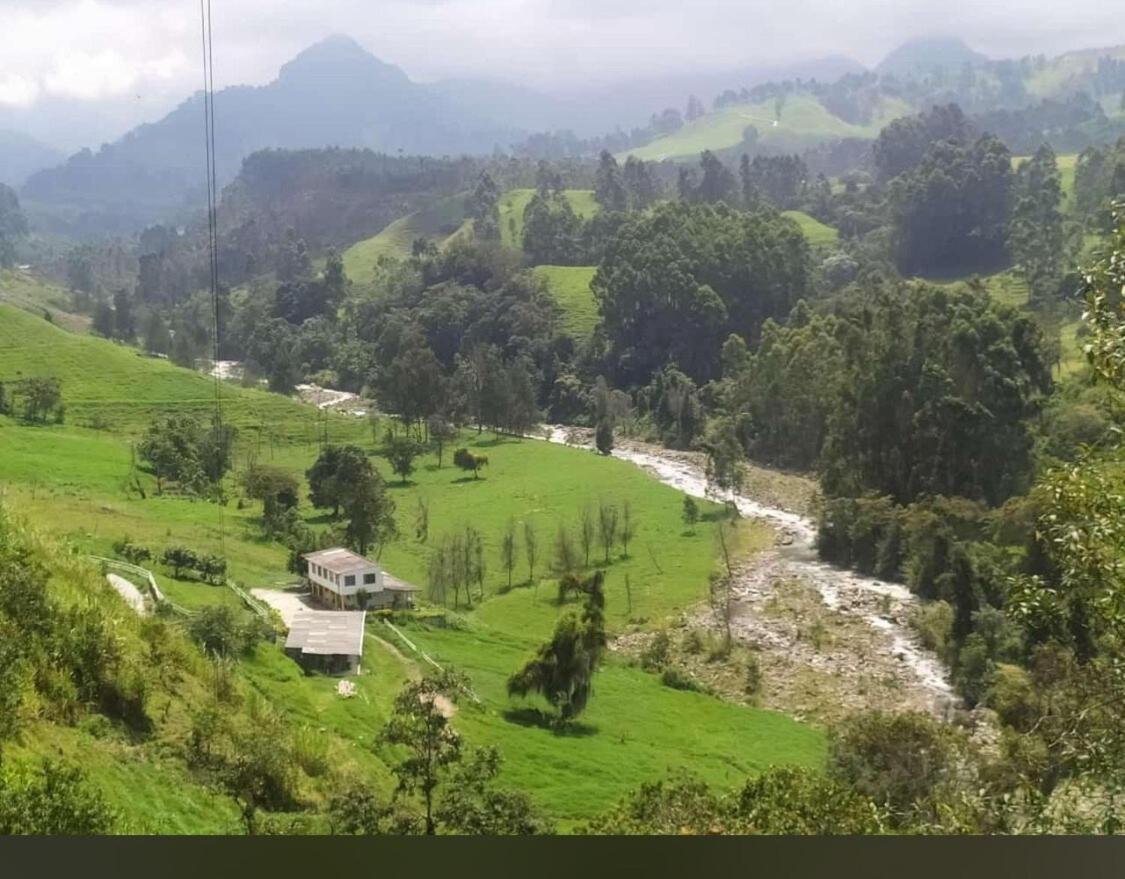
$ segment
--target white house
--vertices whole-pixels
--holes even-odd
[[[337,547],[302,555],[308,566],[306,581],[314,598],[331,607],[339,610],[400,607],[411,604],[414,588],[387,578],[377,564],[345,548]]]

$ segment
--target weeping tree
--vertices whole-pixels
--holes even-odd
[[[565,723],[577,717],[585,708],[591,694],[593,676],[606,650],[604,572],[598,571],[587,579],[567,578],[569,590],[584,594],[584,606],[581,614],[569,613],[560,619],[551,640],[541,646],[532,659],[510,677],[508,684],[509,695],[525,696],[532,691],[541,694],[558,712],[557,722]]]

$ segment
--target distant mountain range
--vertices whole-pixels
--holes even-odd
[[[227,87],[215,95],[217,166],[221,186],[235,177],[244,158],[264,148],[364,147],[385,153],[445,156],[502,152],[536,132],[570,130],[582,138],[646,126],[651,115],[671,106],[683,109],[690,94],[709,104],[716,94],[773,83],[816,80],[825,86],[867,69],[850,58],[835,56],[778,67],[753,67],[720,73],[676,74],[551,97],[515,84],[475,80],[418,83],[397,67],[377,59],[351,38],[336,35],[309,47],[281,68],[276,79],[266,85]],[[21,197],[38,229],[80,236],[127,233],[200,206],[204,188],[203,106],[199,92],[157,121],[140,126],[96,151],[84,149],[58,165],[60,155],[28,138],[0,133],[0,179],[21,185]],[[878,86],[859,84],[880,109],[897,100],[903,109],[962,99],[961,75],[967,65],[979,71],[970,97],[979,103],[973,112],[1021,106],[1032,101],[1085,89],[1114,112],[1116,79],[1125,69],[1102,63],[1103,56],[1125,59],[1122,50],[1090,50],[1053,60],[1023,59],[1000,80],[995,71],[1008,62],[994,62],[954,38],[912,40],[890,53],[873,73],[894,77],[898,84],[885,95],[876,94]],[[844,123],[868,123],[878,115],[869,107],[843,122],[825,116],[826,131],[845,137]],[[736,143],[747,124],[732,117],[720,132],[726,141],[732,124]],[[817,98],[833,117],[841,95],[818,94]]]
[[[15,187],[23,183],[31,174],[59,163],[65,157],[62,153],[28,135],[15,131],[0,129],[0,183]]]

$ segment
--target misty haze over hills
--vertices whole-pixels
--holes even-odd
[[[337,35],[316,43],[282,66],[275,80],[263,86],[231,86],[216,93],[217,167],[221,185],[234,178],[244,157],[264,148],[363,147],[386,153],[433,156],[506,152],[538,132],[571,132],[578,138],[642,129],[664,107],[683,107],[689,95],[698,96],[707,107],[718,93],[773,82],[815,80],[825,85],[867,70],[858,63],[840,55],[776,68],[748,68],[722,73],[666,76],[558,98],[515,84],[467,79],[425,83],[415,81],[399,67],[381,61],[348,36]],[[0,137],[0,181],[22,185],[21,197],[42,220],[42,229],[97,228],[102,235],[126,231],[198,204],[201,193],[202,143],[200,137],[203,109],[199,92],[158,121],[142,125],[98,150],[83,149],[58,166],[59,153],[24,136]],[[952,74],[991,62],[954,37],[912,40],[889,53],[875,71],[881,77],[922,82],[939,73]],[[946,94],[939,89],[924,93],[944,102]]]

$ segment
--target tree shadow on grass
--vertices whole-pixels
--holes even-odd
[[[411,488],[416,486],[416,483],[412,480],[407,480],[406,482],[396,479],[396,480],[385,483],[387,489],[395,489],[402,490]]]
[[[486,482],[486,477],[479,477],[467,476],[455,479],[451,481],[451,484],[461,484],[478,482]]]
[[[504,719],[511,723],[526,727],[533,727],[547,730],[561,737],[571,737],[580,738],[589,737],[597,734],[598,730],[596,726],[575,721],[560,724],[556,716],[535,708],[511,708],[501,712]]]
[[[339,521],[339,517],[335,517],[331,512],[326,512],[314,516],[308,517],[304,520],[307,525],[329,525]]]
[[[510,435],[494,435],[488,438],[479,438],[467,441],[466,445],[470,447],[481,448],[492,448],[504,445],[521,442],[523,438]]]

